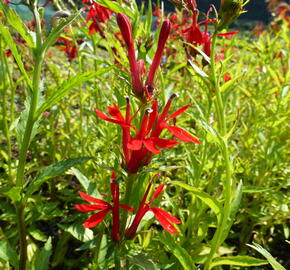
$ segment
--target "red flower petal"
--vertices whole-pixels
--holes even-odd
[[[165,218],[172,223],[178,224],[182,223],[181,221],[169,213],[164,210],[160,208],[154,207],[150,208],[152,209],[156,209],[154,210],[157,211],[165,217],[163,218]]]
[[[89,202],[96,203],[99,205],[101,205],[109,207],[110,205],[110,204],[104,201],[90,196],[82,192],[79,192],[80,196],[85,200]]]
[[[165,185],[163,184],[161,184],[161,185],[157,187],[148,204],[150,205],[160,194],[163,190]]]
[[[198,144],[202,144],[201,143],[198,139],[194,137],[190,134],[181,128],[173,126],[166,126],[166,127],[171,133],[182,141],[185,142],[193,142]]]
[[[152,211],[157,219],[160,223],[163,228],[171,234],[178,233],[180,232],[166,219],[166,218],[160,210],[162,209],[158,208],[150,208],[150,211]]]
[[[116,104],[114,102],[113,106],[108,106],[108,111],[111,117],[116,118],[114,119],[118,120],[122,122],[125,122],[125,120],[120,110]]]
[[[102,205],[97,205],[86,204],[82,205],[74,205],[75,208],[80,211],[84,212],[88,212],[92,211],[101,210],[108,209],[108,206]]]
[[[95,113],[96,111],[97,116],[103,120],[117,124],[122,126],[123,127],[131,127],[131,125],[125,123],[125,121],[121,121],[109,118],[109,117],[102,112],[95,108],[94,109]]]
[[[96,226],[103,221],[107,214],[110,210],[111,209],[107,209],[103,210],[93,215],[84,222],[83,226],[86,228],[91,228]]]
[[[134,150],[140,150],[142,146],[142,140],[141,140],[137,138],[133,138],[133,139],[129,141],[128,146],[129,149]]]
[[[134,208],[131,207],[127,205],[121,204],[119,204],[119,208],[120,207],[128,211],[134,211]]]
[[[162,139],[157,137],[152,138],[150,139],[153,140],[156,146],[157,145],[158,147],[165,148],[169,148],[174,146],[178,144],[178,142],[173,140]]]
[[[186,110],[187,110],[190,105],[189,103],[188,105],[184,106],[183,107],[179,109],[168,117],[167,120],[169,120],[175,118],[181,114]]]
[[[156,148],[154,140],[151,139],[153,138],[150,138],[143,140],[143,143],[147,150],[148,150],[153,153],[156,153],[157,154],[161,152],[158,148]]]

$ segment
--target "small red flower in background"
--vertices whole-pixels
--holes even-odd
[[[83,212],[90,212],[100,210],[100,211],[88,218],[83,224],[85,228],[91,228],[96,226],[101,223],[109,212],[112,211],[112,230],[111,235],[113,241],[118,242],[120,241],[120,224],[119,209],[120,207],[128,211],[134,211],[133,208],[123,204],[119,204],[119,187],[117,182],[115,178],[116,178],[114,171],[111,177],[111,192],[112,196],[113,204],[107,202],[90,196],[82,192],[79,192],[80,196],[85,200],[94,204],[75,205],[76,209]]]
[[[191,142],[200,144],[199,140],[181,128],[174,125],[169,125],[168,123],[171,119],[175,123],[176,116],[177,117],[188,109],[189,105],[184,106],[172,114],[168,116],[169,111],[172,101],[177,95],[173,94],[170,98],[164,108],[163,112],[159,116],[158,111],[158,103],[154,101],[151,108],[144,113],[139,130],[132,125],[131,111],[129,99],[127,99],[126,113],[125,118],[116,104],[108,107],[108,111],[111,118],[106,115],[97,109],[94,109],[98,117],[106,121],[120,125],[122,129],[122,143],[125,167],[131,173],[135,173],[142,167],[149,164],[153,153],[157,154],[161,152],[159,148],[169,148],[174,146],[179,143],[178,141],[159,138],[162,132],[165,128],[175,137],[184,142]],[[135,137],[131,137],[131,129],[134,129],[136,133]]]
[[[130,22],[124,14],[118,13],[117,16],[117,22],[121,32],[123,38],[127,48],[130,67],[130,71],[132,79],[132,83],[133,91],[138,98],[143,101],[151,95],[153,91],[154,87],[153,83],[155,75],[160,63],[163,51],[171,29],[171,24],[169,20],[165,20],[162,25],[159,36],[157,49],[154,56],[145,84],[144,85],[143,78],[143,74],[145,73],[144,62],[145,61],[141,60],[137,61],[135,53],[135,50],[132,33],[132,27]]]
[[[231,78],[231,77],[229,73],[227,72],[224,76],[224,82],[226,82],[232,79]]]
[[[160,223],[163,228],[171,234],[178,233],[180,232],[172,225],[175,224],[179,224],[182,222],[181,221],[162,209],[157,207],[152,207],[151,205],[154,201],[160,194],[163,190],[165,185],[163,184],[156,188],[156,189],[149,202],[146,202],[148,194],[150,190],[153,183],[153,181],[151,180],[146,190],[137,212],[133,221],[129,228],[126,229],[126,236],[128,239],[132,239],[135,235],[139,225],[142,219],[147,212],[150,211],[152,212]]]
[[[81,39],[77,40],[76,43],[68,37],[61,37],[57,39],[57,43],[59,43],[58,47],[59,47],[60,50],[65,52],[69,61],[71,61],[75,58],[77,57],[78,53],[77,47],[75,43],[80,44],[84,41]]]
[[[86,19],[87,22],[91,21],[89,28],[89,34],[92,35],[96,32],[99,32],[102,37],[105,38],[105,35],[101,25],[101,23],[105,23],[106,21],[110,16],[113,12],[108,8],[102,6],[98,4],[91,0],[83,0],[83,3],[87,4],[88,3],[89,4],[88,11]]]
[[[5,53],[6,57],[10,57],[12,55],[12,51],[9,49],[7,49]]]

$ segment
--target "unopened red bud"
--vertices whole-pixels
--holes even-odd
[[[132,27],[130,22],[126,16],[124,14],[118,13],[117,16],[117,22],[122,34],[124,40],[128,48],[131,47],[132,47],[133,43],[132,38]]]
[[[157,50],[154,57],[152,64],[150,68],[146,83],[149,87],[153,87],[153,82],[155,74],[159,66],[162,55],[165,45],[170,33],[171,29],[171,24],[169,20],[168,19],[163,22],[160,32],[159,37]]]

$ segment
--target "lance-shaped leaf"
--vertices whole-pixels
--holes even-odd
[[[211,264],[211,268],[214,267],[222,265],[228,265],[246,267],[259,266],[263,265],[268,264],[267,261],[248,256],[229,256],[227,257],[221,257],[214,259],[212,263]]]
[[[49,260],[52,253],[52,248],[51,237],[49,237],[46,243],[42,248],[39,254],[37,254],[34,266],[35,268],[33,269],[38,270],[47,270],[49,265]]]
[[[59,89],[56,89],[54,93],[38,108],[35,114],[35,119],[39,119],[38,118],[41,114],[42,113],[60,100],[71,90],[81,84],[99,75],[103,74],[111,69],[112,68],[102,68],[104,69],[100,69],[96,72],[88,72],[74,76],[67,80],[61,85]]]
[[[211,208],[216,215],[217,216],[218,224],[220,221],[222,211],[222,207],[220,203],[214,198],[213,198],[208,194],[196,188],[184,183],[176,181],[172,181],[174,182],[170,182],[174,185],[177,185],[189,191],[194,195],[204,202],[207,205]]]
[[[8,5],[4,5],[2,1],[0,1],[0,7],[1,9],[4,13],[6,19],[9,25],[11,25],[25,41],[27,45],[31,48],[33,48],[35,47],[35,43],[32,36],[29,32],[29,30],[25,24],[20,18],[14,9],[8,7]]]
[[[91,159],[90,157],[83,157],[79,158],[75,158],[64,160],[61,161],[57,163],[44,168],[44,169],[37,174],[34,180],[30,183],[26,189],[26,198],[29,198],[32,193],[38,189],[41,185],[42,184],[49,179],[50,179],[62,174],[69,169],[75,165],[81,163],[85,162]]]
[[[166,247],[178,260],[182,266],[183,268],[181,269],[190,270],[195,270],[196,268],[194,262],[193,262],[190,254],[181,246],[180,246],[172,236],[168,234],[162,234],[159,238],[159,239]]]
[[[10,33],[8,28],[3,25],[0,20],[0,31],[2,36],[5,41],[6,44],[9,45],[9,49],[10,49],[15,60],[22,74],[27,82],[28,85],[30,89],[28,90],[32,91],[32,85],[31,81],[28,76],[24,67],[24,65],[18,52],[17,48],[13,39]]]
[[[263,247],[256,243],[253,243],[253,245],[247,244],[250,247],[254,249],[264,256],[271,265],[272,266],[274,270],[286,270],[281,264],[277,262],[275,258],[266,250]]]

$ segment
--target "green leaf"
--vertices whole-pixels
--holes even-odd
[[[16,134],[18,145],[21,146],[25,132],[28,118],[30,109],[30,98],[29,98],[25,101],[24,106],[25,106],[24,110],[21,113],[16,126]],[[30,141],[30,143],[36,134],[37,134],[39,126],[40,120],[40,118],[38,118],[33,125],[31,134]]]
[[[77,239],[82,242],[85,242],[93,240],[93,231],[91,230],[92,229],[84,228],[82,224],[76,224],[68,226],[62,225],[57,225],[60,227],[65,230],[65,231],[70,233],[71,235]]]
[[[0,259],[4,260],[4,261],[8,262],[12,265],[17,269],[18,269],[18,261],[17,254],[15,250],[11,248],[7,242],[3,240],[1,240],[0,243]]]
[[[24,67],[24,65],[18,52],[17,48],[13,39],[10,33],[8,28],[3,25],[0,20],[0,32],[4,39],[6,44],[8,45],[17,64],[20,70],[28,84],[29,88],[30,86],[30,92],[32,88],[32,84],[31,81],[28,76]]]
[[[60,35],[67,26],[79,16],[81,11],[80,12],[73,15],[67,18],[63,19],[62,19],[58,22],[57,26],[53,28],[46,40],[44,42],[42,46],[42,51],[45,52],[46,52],[47,49],[54,44]]]
[[[62,174],[69,169],[75,165],[81,163],[85,162],[91,159],[90,157],[83,157],[79,158],[74,158],[61,161],[57,163],[44,168],[42,171],[37,174],[35,178],[26,189],[26,196],[27,198],[35,191],[39,188],[41,184],[50,179]]]
[[[0,188],[0,194],[2,194],[8,197],[14,202],[20,201],[21,197],[20,192],[21,192],[21,188],[17,187],[14,187],[10,188]]]
[[[135,16],[129,8],[123,8],[122,5],[117,2],[109,0],[96,0],[94,1],[105,7],[109,8],[113,11],[117,13],[123,13],[127,15],[132,18]]]
[[[92,196],[97,198],[101,198],[102,196],[97,189],[96,185],[93,183],[84,175],[78,170],[75,168],[71,168],[71,169],[73,173],[77,178],[84,188],[87,194],[91,195]]]
[[[211,268],[214,267],[221,265],[230,265],[246,267],[257,266],[259,266],[267,264],[267,261],[263,260],[248,256],[229,256],[227,257],[221,257],[214,259],[211,265]]]
[[[224,143],[222,138],[220,134],[212,127],[204,121],[202,120],[198,120],[198,121],[204,129],[216,143],[222,147],[224,147]]]
[[[97,244],[97,239],[95,238],[93,239],[88,241],[83,244],[79,247],[74,250],[76,251],[80,251],[90,249],[95,248]]]
[[[247,244],[250,247],[254,249],[264,256],[271,265],[272,266],[274,270],[286,270],[281,264],[277,262],[275,258],[266,250],[263,247],[256,243],[253,243],[253,245]]]
[[[149,0],[148,3],[148,7],[146,16],[146,20],[145,27],[147,36],[149,36],[151,32],[152,16],[152,5],[151,0]]]
[[[187,60],[190,65],[197,74],[202,77],[206,77],[207,79],[208,75],[196,65],[192,62],[194,61],[192,61],[188,59],[189,60]]]
[[[96,72],[88,72],[74,76],[71,77],[62,84],[59,89],[55,90],[55,92],[38,108],[35,114],[35,119],[39,119],[37,118],[46,110],[56,103],[61,99],[71,90],[75,87],[99,75],[101,75],[111,69],[112,68],[102,68],[104,69],[100,69]]]
[[[10,9],[8,5],[4,5],[2,1],[0,2],[0,6],[3,11],[8,23],[18,32],[25,41],[30,48],[34,48],[35,47],[35,43],[32,36],[29,32],[29,30],[25,24],[23,22],[15,11],[15,10],[11,8]]]
[[[195,270],[196,268],[192,260],[190,255],[184,248],[180,246],[172,236],[168,234],[165,236],[164,234],[159,237],[160,240],[169,250],[178,260],[182,266],[184,270]]]
[[[196,188],[184,183],[176,181],[175,181],[170,182],[174,185],[177,185],[189,191],[194,195],[204,202],[207,205],[211,208],[216,215],[219,223],[220,220],[222,211],[222,207],[220,203],[214,198],[213,198],[208,194]]]
[[[49,237],[46,243],[42,249],[41,250],[39,254],[37,254],[35,261],[35,270],[47,270],[49,265],[49,260],[52,253],[52,248],[51,237]]]
[[[134,264],[141,267],[142,269],[147,270],[157,270],[156,266],[155,265],[152,260],[151,260],[141,253],[138,254],[134,256],[129,258],[130,261]]]
[[[233,223],[235,219],[236,214],[239,209],[240,204],[242,197],[242,182],[241,180],[236,190],[235,196],[234,200],[231,201],[230,211],[228,219],[226,226],[222,232],[221,243],[225,242],[224,241],[227,237]]]
[[[272,190],[268,188],[266,188],[256,186],[245,186],[242,188],[242,192],[245,193],[253,193],[268,192]]]

